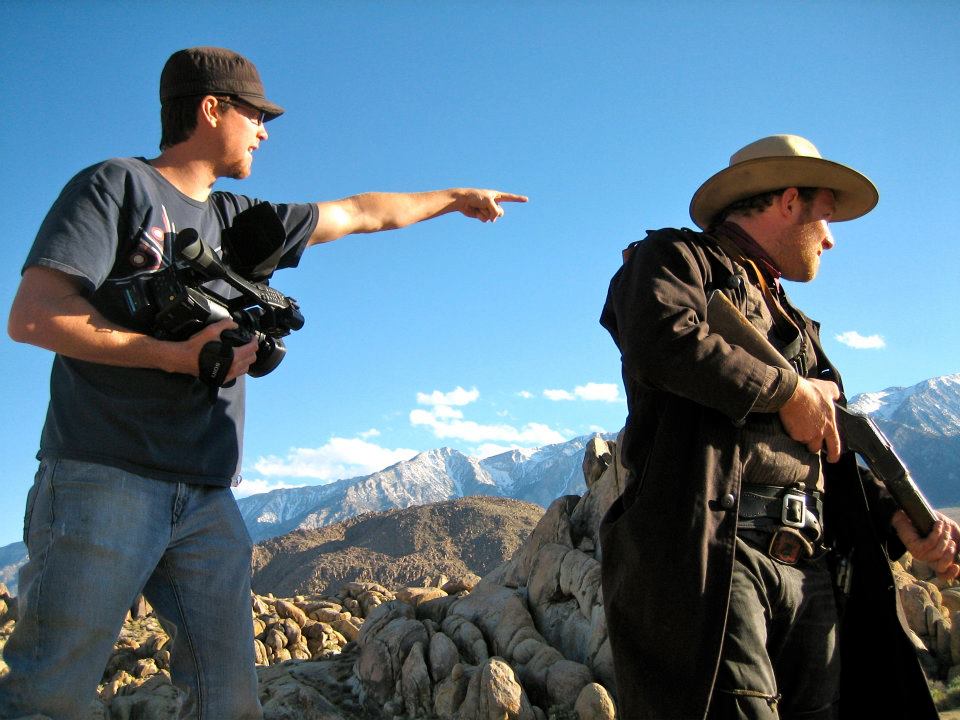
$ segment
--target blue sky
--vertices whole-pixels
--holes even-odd
[[[43,216],[65,182],[80,169],[110,156],[155,156],[159,133],[157,86],[161,65],[175,49],[202,44],[229,46],[255,60],[271,97],[288,109],[257,154],[251,179],[218,186],[276,202],[331,199],[369,190],[420,190],[471,184],[527,194],[531,200],[491,226],[451,216],[397,232],[351,238],[309,250],[299,269],[277,274],[274,285],[298,299],[308,322],[288,340],[288,355],[276,373],[250,382],[243,492],[286,484],[312,484],[369,472],[425,449],[446,445],[477,455],[498,447],[543,445],[600,429],[617,431],[625,415],[616,349],[596,321],[622,247],[654,227],[690,225],[687,203],[701,182],[727,164],[730,153],[760,136],[786,132],[805,135],[827,156],[870,175],[881,191],[880,206],[861,220],[834,226],[836,242],[814,284],[788,288],[797,304],[823,322],[827,351],[845,374],[849,395],[960,371],[955,305],[960,257],[954,225],[959,183],[960,20],[953,2],[551,2],[430,2],[32,3],[6,2],[0,40],[3,116],[0,138],[4,233],[0,249],[0,306],[10,307],[21,265]],[[0,511],[0,544],[17,541],[46,402],[50,355],[2,338],[0,388],[6,410],[0,422],[5,474]],[[851,332],[884,346],[857,350]]]

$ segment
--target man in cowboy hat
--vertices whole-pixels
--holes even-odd
[[[241,212],[258,205],[283,227],[261,255],[279,258],[278,267],[296,267],[305,248],[352,234],[394,229],[455,211],[488,222],[502,216],[501,202],[525,202],[525,197],[491,190],[455,189],[418,193],[369,193],[332,202],[262,205],[249,197],[211,190],[218,177],[246,178],[251,172],[254,153],[268,137],[266,124],[284,110],[266,98],[258,72],[249,60],[225,48],[197,47],[176,52],[167,60],[160,79],[162,139],[158,158],[114,158],[82,171],[67,185],[45,219],[26,262],[9,321],[10,337],[54,351],[50,403],[39,450],[40,468],[28,498],[25,528],[30,561],[20,570],[20,612],[16,629],[3,651],[10,672],[0,679],[0,718],[41,715],[57,720],[85,717],[128,609],[142,590],[172,636],[170,669],[174,683],[186,692],[182,716],[222,720],[260,719],[250,606],[250,540],[230,489],[240,470],[244,403],[244,376],[257,356],[257,339],[231,349],[222,334],[237,327],[232,318],[212,323],[182,342],[152,337],[159,306],[169,294],[164,273],[173,261],[177,230],[192,228],[219,250],[221,234]],[[224,261],[228,265],[241,253],[235,242]]]
[[[691,200],[690,215],[703,232],[669,229],[654,231],[625,251],[625,263],[612,280],[601,320],[620,348],[629,411],[620,454],[630,477],[601,524],[603,593],[615,665],[620,712],[624,718],[832,718],[836,717],[937,718],[913,647],[898,619],[897,598],[888,560],[909,550],[949,579],[960,573],[954,560],[960,528],[943,517],[923,539],[839,442],[833,406],[842,399],[841,379],[820,346],[817,326],[789,302],[780,279],[807,282],[816,276],[822,254],[834,245],[829,223],[857,218],[873,209],[879,197],[872,181],[846,166],[822,158],[812,142],[789,134],[760,139],[734,154],[728,167],[704,182]],[[711,331],[706,302],[714,290],[723,293],[789,362],[791,370],[770,366]]]

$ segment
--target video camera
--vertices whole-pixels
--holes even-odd
[[[201,353],[201,378],[215,392],[226,375],[232,358],[232,346],[244,345],[256,336],[259,343],[256,360],[247,373],[255,378],[273,372],[285,356],[286,348],[281,338],[303,327],[304,319],[295,300],[270,287],[269,280],[281,257],[286,236],[282,222],[269,203],[260,203],[238,214],[230,227],[224,230],[221,237],[222,261],[194,228],[183,229],[177,234],[174,245],[174,262],[151,278],[151,289],[157,310],[153,335],[161,339],[185,340],[207,325],[228,318],[236,321],[238,328],[223,333],[219,344]],[[238,294],[229,298],[209,288],[210,281],[223,281]]]

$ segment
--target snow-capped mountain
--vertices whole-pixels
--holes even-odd
[[[0,582],[6,584],[10,592],[15,596],[18,590],[18,569],[26,562],[27,556],[26,545],[20,541],[6,546],[0,547]]]
[[[254,542],[301,528],[315,528],[337,522],[362,513],[408,507],[475,495],[505,496],[546,506],[556,497],[566,494],[582,494],[585,490],[581,467],[584,447],[591,436],[584,436],[570,441],[533,450],[515,450],[480,460],[449,448],[431,450],[367,476],[341,480],[325,486],[281,489],[239,500],[240,509]]]
[[[864,393],[852,399],[850,408],[869,415],[877,421],[887,421],[937,435],[948,436],[960,435],[960,373],[929,379],[908,388],[896,387],[877,392]]]
[[[586,489],[583,477],[582,466],[584,449],[591,436],[584,436],[562,443],[548,446],[532,451],[516,450],[480,460],[480,465],[489,473],[503,493],[512,498],[547,506],[558,496],[570,494],[582,494]],[[615,435],[604,436],[613,440]]]
[[[950,507],[960,505],[960,373],[930,379],[909,387],[893,387],[882,391],[861,394],[851,399],[850,408],[871,415],[910,470],[918,485],[935,507]]]

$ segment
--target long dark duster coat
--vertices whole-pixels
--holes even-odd
[[[631,477],[623,494],[612,506],[601,524],[603,596],[615,663],[620,716],[627,720],[705,717],[717,671],[728,606],[739,501],[742,448],[740,426],[761,390],[767,367],[710,330],[706,320],[707,294],[721,288],[742,308],[743,300],[727,288],[730,276],[742,272],[708,236],[688,230],[660,230],[633,246],[631,255],[613,279],[601,320],[620,348],[629,414],[621,453]],[[862,476],[852,455],[846,452],[839,463],[826,465],[826,523],[840,551],[853,551],[852,590],[843,605],[840,639],[842,664],[841,717],[937,719],[917,655],[904,630],[886,548],[899,556],[904,551],[889,527],[892,509],[868,474]],[[817,324],[806,321],[823,376],[840,381],[820,347]]]

